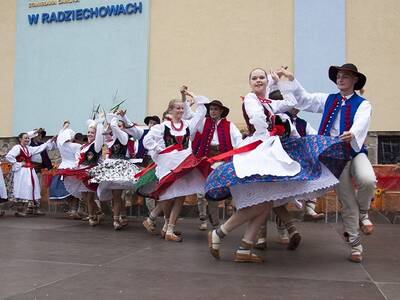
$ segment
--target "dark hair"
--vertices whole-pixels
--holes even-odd
[[[249,83],[251,79],[251,74],[256,70],[262,70],[264,73],[267,79],[268,77],[267,72],[262,68],[257,67],[257,68],[252,69],[249,74]]]
[[[24,136],[23,135],[28,134],[25,132],[23,132],[18,135],[18,139],[20,139]]]
[[[20,141],[25,134],[27,135],[27,133],[25,132],[20,133],[17,137],[18,137],[18,142],[20,142]]]
[[[74,136],[74,141],[76,141],[83,142],[84,138],[83,134],[81,133],[76,133]]]
[[[45,130],[41,131],[40,130],[39,135],[42,137],[40,138],[45,138],[47,133],[46,132]]]
[[[272,100],[282,100],[284,99],[282,94],[281,94],[280,90],[274,90],[276,91],[272,91],[269,95],[268,98]]]

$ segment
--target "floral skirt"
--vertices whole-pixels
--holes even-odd
[[[98,184],[97,193],[100,201],[106,201],[112,199],[112,195],[111,190],[115,190],[134,189],[136,181],[135,176],[140,170],[136,165],[128,160],[120,159],[108,159],[95,167],[91,168],[88,173],[91,178],[88,182]]]
[[[339,177],[344,167],[350,156],[348,145],[340,142],[339,138],[335,137],[313,135],[300,138],[290,138],[281,140],[282,145],[287,154],[301,165],[301,171],[293,176],[269,176],[254,175],[242,178],[237,177],[232,161],[225,163],[214,170],[208,177],[205,184],[206,197],[210,200],[222,200],[232,195],[238,209],[255,205],[267,201],[279,201],[280,205],[292,200],[317,196],[324,193],[329,189],[334,187],[339,181],[335,177]],[[292,190],[291,185],[292,183],[294,188]]]

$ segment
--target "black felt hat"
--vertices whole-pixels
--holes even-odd
[[[162,123],[160,122],[160,118],[159,117],[154,115],[155,116],[148,116],[144,119],[144,123],[147,125],[149,125],[149,122],[152,120],[156,122],[158,124]]]
[[[364,86],[366,82],[366,76],[358,71],[357,67],[354,64],[348,63],[341,66],[331,66],[329,69],[329,77],[336,85],[337,79],[337,73],[341,70],[349,71],[353,73],[358,77],[358,81],[356,82],[354,86],[354,90],[361,90]]]
[[[228,108],[222,104],[222,102],[218,100],[214,100],[207,104],[205,104],[205,105],[207,109],[207,115],[209,115],[209,107],[212,105],[220,107],[222,110],[221,118],[225,118],[229,113],[229,108]]]

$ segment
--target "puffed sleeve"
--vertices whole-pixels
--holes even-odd
[[[189,128],[191,135],[190,137],[192,141],[193,140],[197,131],[201,132],[205,116],[206,116],[207,110],[204,104],[209,103],[209,102],[208,98],[204,96],[195,96],[194,99],[195,103],[197,106],[196,110],[193,117],[189,120]]]
[[[296,97],[297,103],[296,107],[300,110],[305,111],[317,113],[322,113],[324,109],[325,103],[329,94],[323,93],[309,93],[303,88],[299,82],[295,78],[294,82],[295,88],[293,92],[295,99]]]
[[[126,145],[128,142],[129,137],[127,133],[122,130],[118,127],[118,120],[116,117],[112,119],[110,123],[110,127],[112,131],[113,137],[114,140],[118,138],[122,145]]]
[[[54,142],[50,140],[48,140],[48,141],[44,143],[39,146],[33,146],[35,147],[29,146],[27,146],[29,152],[31,156],[38,154],[46,150],[51,150],[54,146]]]
[[[194,114],[192,110],[191,109],[190,105],[188,101],[184,101],[184,111],[183,116],[182,118],[186,120],[189,120],[193,118],[194,116]]]
[[[264,112],[263,106],[259,102],[255,94],[254,93],[250,93],[245,96],[244,101],[244,106],[247,114],[249,118],[249,122],[254,126],[255,130],[254,136],[269,136],[268,128],[268,124]]]
[[[143,140],[143,145],[148,151],[149,149],[149,153],[153,158],[153,155],[157,154],[165,148],[165,143],[163,138],[164,130],[164,124],[158,124],[153,126],[152,126],[149,131],[146,135]]]
[[[104,131],[104,127],[102,123],[97,123],[96,130],[95,140],[94,145],[95,150],[98,154],[100,152],[104,143],[104,137],[103,133]]]
[[[136,140],[140,139],[142,136],[144,132],[145,131],[141,128],[135,125],[135,123],[131,122],[127,115],[125,114],[122,118],[124,123],[126,124],[126,128],[123,130],[130,135]]]
[[[283,113],[289,110],[297,105],[297,102],[295,97],[293,93],[296,87],[296,83],[292,81],[283,81],[281,80],[276,83],[277,87],[281,93],[283,97],[283,100],[273,100],[271,104],[270,104],[274,113]]]
[[[371,118],[372,107],[369,101],[363,101],[358,108],[354,117],[353,124],[349,131],[353,134],[353,138],[350,144],[352,148],[356,151],[360,151],[364,143],[367,136]]]
[[[15,145],[15,146],[11,148],[9,152],[6,154],[5,158],[8,162],[12,164],[12,171],[16,172],[17,171],[22,168],[22,163],[20,163],[16,161],[16,157],[20,154],[20,147],[19,145]]]

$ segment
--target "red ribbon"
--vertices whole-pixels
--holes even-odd
[[[210,164],[212,164],[218,161],[226,160],[226,159],[231,157],[234,155],[238,154],[243,153],[254,150],[257,146],[258,146],[262,143],[261,139],[246,145],[229,151],[212,157],[207,160]]]

